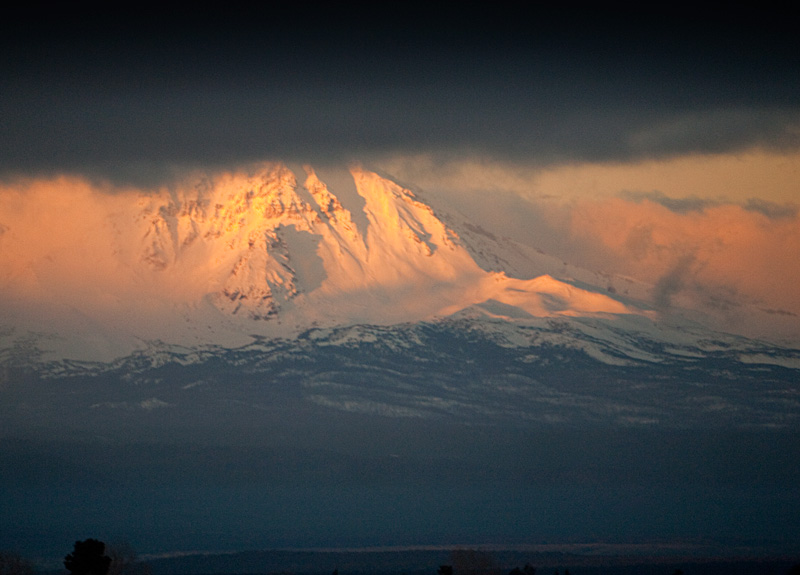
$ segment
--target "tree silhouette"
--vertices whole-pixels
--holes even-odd
[[[111,562],[111,558],[105,555],[105,544],[95,539],[88,539],[84,541],[76,541],[74,547],[74,551],[66,556],[64,562],[65,568],[73,575],[107,575]]]

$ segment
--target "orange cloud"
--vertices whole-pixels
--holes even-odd
[[[129,235],[140,233],[140,228],[127,224],[139,218],[148,196],[135,190],[107,190],[78,178],[60,177],[46,180],[32,180],[20,185],[7,185],[0,189],[0,280],[4,313],[32,319],[34,325],[55,325],[76,320],[91,322],[98,318],[107,318],[106,324],[113,325],[124,311],[133,309],[157,315],[170,291],[158,284],[162,280],[138,264],[141,254],[131,249],[140,244]],[[185,277],[187,286],[191,286],[191,279]]]
[[[572,240],[584,247],[585,264],[594,258],[599,267],[610,267],[619,273],[631,275],[665,289],[663,297],[683,295],[703,299],[707,305],[725,306],[743,301],[754,302],[766,308],[783,310],[800,315],[800,298],[796,289],[800,282],[800,260],[797,255],[800,244],[800,218],[797,214],[774,217],[736,204],[720,204],[683,212],[676,212],[653,200],[632,201],[619,198],[578,201],[570,213],[569,230]]]
[[[623,191],[657,190],[668,197],[725,200],[741,203],[755,197],[780,203],[796,201],[800,194],[800,153],[774,153],[758,150],[753,150],[745,153],[709,155],[689,155],[670,159],[645,161],[629,163],[569,164],[538,171],[532,179],[533,189],[540,195],[564,197],[581,196],[614,196]]]
[[[754,149],[746,152],[718,154],[695,154],[663,159],[631,162],[575,163],[550,166],[539,165],[533,157],[530,162],[506,162],[478,157],[454,157],[440,158],[429,155],[394,155],[375,162],[380,169],[411,185],[426,189],[456,193],[473,192],[487,193],[506,192],[529,198],[613,197],[624,191],[658,191],[671,198],[693,197],[743,203],[754,197],[778,203],[795,202],[800,196],[800,152],[776,152]]]

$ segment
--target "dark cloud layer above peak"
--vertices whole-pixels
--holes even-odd
[[[278,3],[267,8],[191,12],[125,13],[104,17],[88,13],[35,11],[3,25],[0,64],[5,83],[0,91],[0,172],[90,171],[122,178],[174,164],[213,164],[277,158],[326,158],[339,160],[393,152],[474,153],[501,158],[552,161],[623,159],[760,147],[793,148],[800,144],[800,85],[797,40],[780,15],[728,13],[704,19],[674,11],[524,10],[502,6],[417,9],[401,4],[382,4],[380,8]]]

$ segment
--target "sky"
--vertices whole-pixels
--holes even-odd
[[[270,160],[328,165],[365,164],[414,189],[439,195],[480,224],[588,269],[632,277],[654,286],[653,302],[663,306],[676,301],[722,315],[723,328],[745,303],[771,315],[753,333],[800,338],[800,299],[795,296],[800,270],[794,254],[800,244],[800,76],[796,35],[782,12],[741,8],[702,14],[676,6],[669,8],[539,8],[531,12],[503,5],[451,9],[400,4],[326,7],[302,3],[273,3],[267,8],[187,13],[167,7],[156,16],[130,8],[109,14],[60,8],[32,9],[5,23],[0,40],[0,189],[19,206],[43,188],[54,215],[46,236],[57,245],[68,241],[69,211],[56,208],[91,190],[99,195],[158,188],[199,168],[211,172]],[[18,227],[7,199],[0,230]],[[31,202],[22,212],[44,214],[48,209]],[[79,183],[65,187],[63,176]]]

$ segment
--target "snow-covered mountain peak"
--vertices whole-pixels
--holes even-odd
[[[42,259],[30,265],[49,308],[58,309],[62,323],[34,321],[23,311],[36,302],[24,301],[18,310],[24,326],[80,336],[101,332],[127,342],[123,347],[154,340],[186,345],[239,345],[251,337],[291,337],[311,327],[363,324],[387,325],[445,317],[479,304],[485,310],[505,310],[500,315],[513,322],[532,317],[646,314],[601,289],[585,289],[576,283],[560,280],[542,258],[521,250],[467,222],[450,223],[410,190],[370,170],[356,166],[332,185],[311,166],[292,169],[282,164],[266,164],[247,172],[227,172],[189,180],[171,189],[144,195],[88,196],[88,207],[104,224],[95,228],[98,269],[89,283],[73,277],[59,290],[59,274],[67,274],[69,265]],[[80,317],[80,330],[73,326]]]

